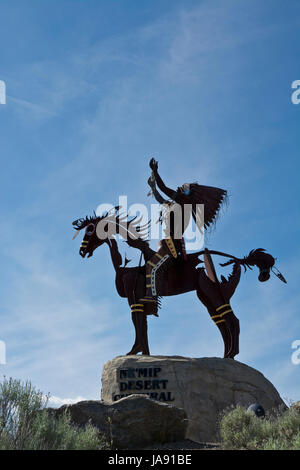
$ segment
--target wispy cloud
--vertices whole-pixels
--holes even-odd
[[[86,399],[78,395],[76,398],[62,398],[55,396],[50,396],[48,402],[48,406],[51,407],[57,408],[63,405],[68,404],[74,404],[78,402],[83,401]]]
[[[46,108],[42,106],[23,99],[16,98],[8,95],[8,100],[13,103],[27,111],[29,111],[31,115],[31,117],[38,119],[45,117],[53,117],[57,115],[57,113],[47,109]]]

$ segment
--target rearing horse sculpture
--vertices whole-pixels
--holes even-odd
[[[234,314],[230,304],[230,300],[240,280],[241,266],[245,269],[257,266],[259,270],[258,278],[262,283],[270,278],[270,270],[274,268],[275,259],[262,248],[251,251],[247,257],[239,258],[223,252],[205,249],[196,253],[188,254],[185,259],[178,258],[174,264],[164,275],[159,293],[160,297],[177,295],[192,291],[196,291],[198,298],[206,307],[212,319],[220,330],[224,344],[224,357],[233,359],[239,352],[239,321]],[[140,352],[144,355],[150,355],[148,342],[147,325],[147,314],[143,309],[139,309],[138,299],[145,294],[145,265],[132,267],[127,267],[128,259],[122,267],[122,257],[118,249],[117,242],[113,236],[99,237],[98,229],[99,225],[108,233],[110,224],[115,224],[124,229],[124,217],[118,213],[119,207],[115,207],[115,218],[109,213],[99,216],[88,217],[74,221],[73,225],[76,230],[75,238],[81,230],[85,228],[85,233],[80,248],[79,253],[83,258],[92,256],[95,249],[104,244],[108,245],[116,275],[115,282],[117,291],[120,296],[127,299],[132,312],[132,319],[135,329],[135,343],[128,354],[136,354]],[[141,227],[138,226],[139,220],[133,219],[125,230],[127,235],[125,239],[128,245],[140,250],[143,254],[146,262],[153,256],[154,252],[143,238],[147,224]],[[222,256],[230,258],[228,262],[220,265],[233,264],[232,272],[227,279],[223,275],[219,283],[212,260],[211,254]],[[203,261],[199,259],[200,254],[204,256],[204,263],[205,267],[197,267]],[[281,273],[277,270],[276,274],[282,282],[286,282]],[[133,236],[133,228],[141,235],[137,238]]]

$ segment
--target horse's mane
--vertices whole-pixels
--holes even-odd
[[[148,236],[150,221],[148,221],[145,223],[141,223],[143,218],[142,216],[135,216],[129,220],[128,214],[124,213],[119,213],[119,206],[116,207],[105,213],[99,216],[94,212],[93,216],[87,216],[83,218],[75,220],[72,224],[77,231],[81,230],[87,226],[91,223],[97,224],[102,221],[106,224],[115,227],[115,231],[113,231],[112,235],[116,235],[119,234],[123,238],[137,239],[138,238],[145,240]]]

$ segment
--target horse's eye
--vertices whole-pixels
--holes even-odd
[[[88,225],[86,229],[86,234],[90,236],[91,235],[94,233],[95,229],[95,225],[91,223],[91,224]]]

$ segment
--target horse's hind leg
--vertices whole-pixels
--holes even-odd
[[[239,352],[239,336],[240,330],[239,325],[239,321],[233,312],[230,313],[225,316],[227,317],[216,323],[222,335],[224,343],[225,348],[224,349],[224,358],[229,358],[233,359]]]
[[[226,356],[224,354],[224,357],[226,357],[234,359],[234,358],[238,353],[239,355],[239,336],[240,332],[239,321],[237,317],[235,316],[233,312],[230,312],[227,316],[226,320],[226,324],[228,327],[231,333],[231,346]]]
[[[223,322],[215,322],[221,334],[223,340],[224,346],[224,358],[227,357],[232,347],[232,342],[231,338],[232,336],[230,330],[226,324],[226,323],[222,321]],[[196,292],[199,299],[205,306],[207,309],[210,316],[211,317],[215,316],[214,315],[214,311],[212,307],[210,302],[202,290],[198,289]]]
[[[228,355],[230,352],[232,348],[232,337],[231,330],[227,327],[226,323],[222,323],[216,325],[221,333],[224,345],[224,358],[229,357]]]

